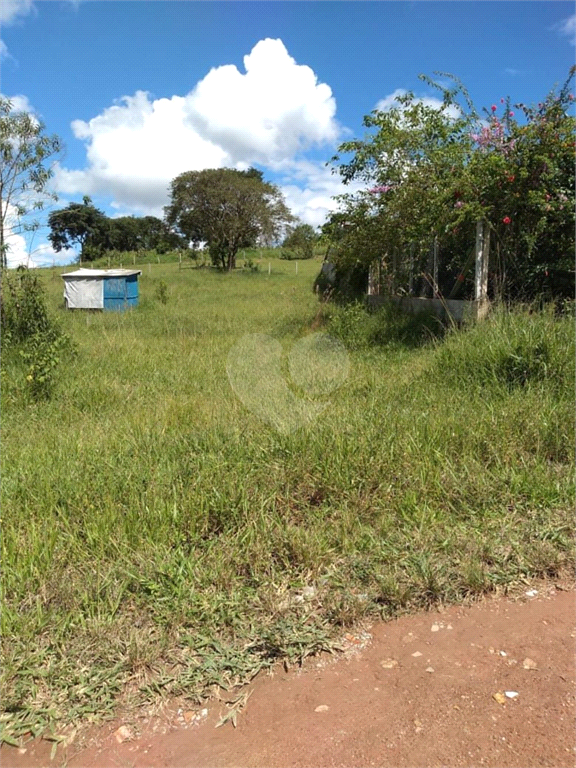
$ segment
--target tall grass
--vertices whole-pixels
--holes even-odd
[[[441,601],[458,601],[529,578],[557,575],[573,561],[573,319],[545,314],[498,314],[482,324],[441,340],[433,328],[385,311],[320,309],[310,286],[320,263],[273,261],[271,271],[219,274],[211,270],[178,270],[178,264],[154,265],[141,276],[141,306],[126,314],[65,312],[60,281],[45,271],[52,307],[79,350],[66,367],[51,403],[32,403],[22,394],[16,362],[4,373],[3,532],[4,536],[3,689],[6,738],[43,730],[48,723],[109,714],[126,690],[136,702],[160,693],[202,698],[212,684],[233,685],[279,657],[295,660],[330,644],[337,629],[366,616],[388,616]],[[284,436],[260,421],[235,398],[226,375],[227,352],[244,333],[269,333],[286,349],[313,328],[342,338],[350,353],[351,374],[314,425]],[[529,363],[510,372],[507,360],[519,357]],[[166,283],[166,304],[156,298],[159,281]]]

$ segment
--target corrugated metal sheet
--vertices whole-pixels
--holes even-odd
[[[65,296],[68,308],[102,308],[106,310],[121,311],[138,305],[139,295],[138,276],[142,274],[140,270],[101,270],[82,269],[62,275],[65,281]],[[97,306],[93,301],[84,301],[83,296],[85,292],[84,288],[96,284],[100,284],[100,300]],[[70,301],[71,289],[76,299],[72,302]]]

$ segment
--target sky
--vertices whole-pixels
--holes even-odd
[[[450,72],[465,84],[477,108],[487,107],[509,95],[513,102],[535,103],[564,81],[575,56],[576,17],[574,3],[551,0],[480,0],[349,2],[281,0],[197,2],[193,0],[2,0],[0,7],[1,93],[42,120],[48,134],[58,134],[66,148],[55,164],[50,187],[59,195],[57,209],[88,194],[107,215],[162,215],[171,179],[184,171],[223,167],[262,169],[265,179],[279,185],[292,212],[305,222],[319,227],[337,204],[334,197],[348,190],[328,162],[343,141],[364,135],[362,118],[376,108],[388,108],[398,93],[408,90],[433,105],[438,94],[418,79],[419,73]],[[41,265],[71,263],[74,252],[54,253],[42,228],[31,243],[13,234],[9,262]]]

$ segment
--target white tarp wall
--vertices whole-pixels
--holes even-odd
[[[104,305],[104,279],[82,277],[80,278],[65,279],[65,284],[64,297],[68,308],[103,309]]]

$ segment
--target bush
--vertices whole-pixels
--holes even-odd
[[[52,396],[55,384],[55,373],[60,360],[60,354],[64,349],[72,350],[72,345],[69,338],[49,315],[46,307],[44,290],[37,276],[24,268],[20,268],[13,274],[4,271],[1,288],[0,317],[3,343],[5,351],[16,350],[26,366],[25,381],[33,400],[48,399]]]
[[[548,306],[541,311],[533,312],[526,308],[514,311],[498,310],[486,320],[450,336],[438,351],[434,366],[436,375],[445,381],[477,387],[503,386],[508,389],[541,382],[564,389],[573,388],[574,371],[575,343],[572,312],[560,317],[556,316],[554,306]]]
[[[333,306],[330,311],[329,333],[339,339],[349,349],[363,349],[375,346],[402,347],[414,348],[422,346],[443,336],[445,328],[438,318],[430,313],[421,313],[417,315],[407,314],[391,303],[372,310],[359,301],[342,306]]]
[[[168,301],[168,288],[166,283],[162,279],[158,285],[156,289],[155,295],[158,300],[164,305],[166,305]]]

